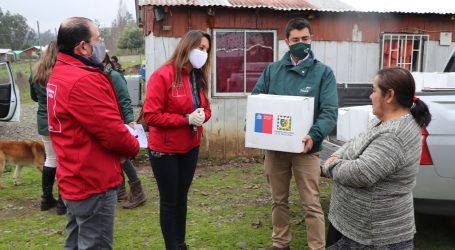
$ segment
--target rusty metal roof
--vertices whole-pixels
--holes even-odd
[[[277,10],[307,10],[330,11],[334,11],[338,12],[345,11],[353,11],[352,7],[338,0],[270,0],[266,1],[262,0],[139,0],[137,5],[143,6],[143,5],[166,6],[215,6],[237,8],[265,8]]]
[[[455,14],[455,10],[453,6],[444,5],[434,6],[429,2],[420,2],[419,7],[415,4],[411,4],[404,7],[395,6],[394,4],[382,4],[378,3],[365,8],[357,8],[360,6],[354,6],[348,5],[350,1],[338,0],[138,0],[138,5],[169,6],[215,6],[237,8],[264,8],[287,11],[298,10],[310,10],[336,12],[358,12],[381,13],[407,13],[430,14]]]

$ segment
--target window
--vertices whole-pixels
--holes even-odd
[[[215,30],[215,37],[214,41],[215,53],[215,59],[214,66],[215,70],[214,93],[215,96],[237,96],[244,95],[251,92],[266,66],[273,62],[276,57],[277,48],[276,41],[276,31],[250,30]]]
[[[411,34],[399,33],[383,33],[382,35],[381,68],[394,67],[400,67],[405,68],[411,71],[423,71],[423,61],[424,45],[425,41],[428,41],[429,37],[428,35]]]

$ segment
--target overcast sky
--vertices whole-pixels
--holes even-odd
[[[350,5],[358,10],[371,11],[388,11],[413,12],[426,12],[449,13],[455,13],[455,1],[451,0],[429,0],[431,1],[423,0],[363,0],[339,0]]]
[[[116,17],[119,7],[119,0],[0,0],[0,7],[4,13],[9,10],[12,14],[19,14],[25,17],[29,26],[36,31],[37,29],[37,21],[39,21],[40,31],[42,33],[48,30],[55,32],[58,28],[61,22],[66,18],[75,16],[79,16],[89,18],[93,20],[97,19],[100,23],[102,27],[110,27],[112,22]],[[126,6],[128,11],[135,17],[135,13],[134,0],[123,0],[123,2]]]

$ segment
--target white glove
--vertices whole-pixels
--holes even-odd
[[[190,114],[188,116],[188,123],[191,125],[197,126],[201,126],[203,124],[205,120],[205,116],[204,109],[202,108],[198,108]]]

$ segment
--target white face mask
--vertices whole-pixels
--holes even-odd
[[[203,67],[206,62],[208,57],[208,53],[204,51],[202,51],[198,49],[194,49],[190,52],[189,56],[189,60],[193,67],[194,68],[199,69]]]

